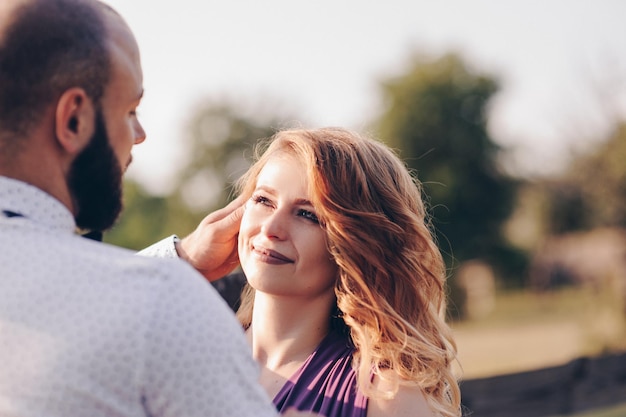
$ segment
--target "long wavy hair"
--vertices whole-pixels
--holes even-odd
[[[337,127],[312,130],[295,129],[281,131],[257,147],[256,162],[238,182],[239,193],[250,196],[256,185],[257,176],[267,161],[277,153],[288,152],[300,160],[308,178],[312,203],[327,234],[328,248],[339,269],[339,277],[334,288],[340,320],[345,323],[355,350],[353,365],[356,369],[359,389],[368,397],[393,398],[401,384],[422,388],[433,411],[443,416],[460,416],[460,390],[450,365],[456,358],[456,347],[445,319],[446,295],[446,269],[439,250],[434,240],[423,201],[420,184],[394,152],[383,143]],[[243,326],[248,327],[251,321],[254,293],[249,286],[244,292],[237,315]],[[372,373],[390,380],[393,388],[390,392],[379,392],[372,384]]]

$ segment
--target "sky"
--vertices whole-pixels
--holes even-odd
[[[571,152],[587,149],[608,132],[615,117],[626,116],[626,1],[616,0],[291,0],[104,0],[123,16],[136,36],[141,51],[145,93],[138,113],[149,138],[133,151],[134,161],[127,174],[156,194],[170,190],[173,176],[184,161],[183,138],[191,116],[202,101],[226,100],[243,104],[252,112],[290,114],[309,127],[333,125],[362,130],[382,112],[381,82],[402,74],[415,54],[437,57],[450,52],[459,54],[473,70],[498,78],[501,88],[491,105],[489,130],[495,141],[511,151],[503,163],[506,170],[522,175],[546,175],[562,170]]]

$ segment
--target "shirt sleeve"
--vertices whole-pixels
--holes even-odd
[[[177,235],[171,235],[138,252],[139,255],[151,257],[162,258],[177,258],[179,257],[175,247],[175,243],[180,240]]]
[[[155,417],[277,417],[277,411],[259,383],[259,369],[251,354],[242,329],[227,305],[209,284],[189,266],[181,263],[180,267],[159,291],[153,306],[152,319],[145,336],[144,405],[148,415]]]

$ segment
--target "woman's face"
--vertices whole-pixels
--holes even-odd
[[[270,158],[259,174],[253,195],[247,203],[241,224],[239,236],[239,257],[244,272],[251,286],[258,291],[274,295],[312,298],[331,295],[337,275],[337,267],[327,251],[325,230],[320,226],[315,210],[311,204],[308,192],[308,181],[301,163],[294,157],[284,152]]]

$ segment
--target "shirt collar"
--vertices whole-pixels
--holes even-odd
[[[17,213],[33,222],[43,225],[58,232],[65,232],[74,233],[76,229],[75,221],[72,214],[61,202],[42,190],[34,186],[24,182],[6,177],[0,176],[0,210],[6,210]]]

